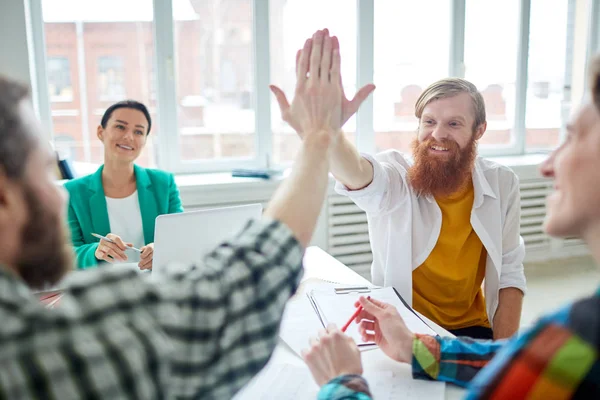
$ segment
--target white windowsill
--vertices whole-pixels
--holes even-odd
[[[270,179],[236,177],[232,177],[230,172],[189,174],[180,174],[175,177],[176,183],[181,193],[182,199],[185,206],[195,206],[256,201],[264,201],[270,198],[273,192],[281,182],[290,172],[290,168],[286,168],[283,174],[277,175]],[[533,179],[539,177],[537,166],[547,158],[547,154],[540,153],[519,156],[485,157],[488,159],[510,167],[518,174],[521,179]],[[94,172],[97,167],[93,166],[88,172]],[[330,177],[331,183],[330,188],[333,189],[333,177]]]
[[[287,168],[284,173],[268,180],[256,178],[246,178],[232,177],[230,173],[215,173],[180,175],[176,175],[176,181],[185,204],[188,199],[194,204],[212,204],[248,201],[263,201],[269,198],[274,190],[289,173],[291,168]],[[519,156],[493,157],[486,158],[510,167],[519,175],[520,179],[534,179],[539,177],[538,166],[547,158],[547,154],[542,153]],[[334,178],[330,175],[330,189],[332,193]]]

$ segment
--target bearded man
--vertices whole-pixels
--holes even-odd
[[[519,232],[520,206],[518,178],[510,168],[477,157],[477,142],[485,132],[487,124],[483,98],[474,85],[463,79],[449,78],[433,83],[423,92],[416,103],[415,114],[419,121],[418,135],[413,144],[414,164],[394,149],[372,156],[358,153],[356,148],[342,136],[331,149],[331,171],[337,180],[336,191],[351,198],[367,214],[373,259],[372,280],[375,285],[394,286],[413,308],[456,335],[478,338],[500,339],[510,337],[518,330],[522,305],[526,284],[523,270],[524,244]],[[359,90],[351,101],[342,96],[342,124],[350,118],[376,86],[369,84]],[[278,87],[271,87],[283,111],[288,107],[286,97]],[[303,138],[302,129],[284,117]]]

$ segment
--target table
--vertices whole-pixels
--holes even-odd
[[[345,285],[360,285],[373,286],[372,283],[338,261],[318,247],[313,246],[306,249],[304,260],[304,275],[301,281],[305,282],[310,279],[317,279]],[[268,365],[250,384],[236,395],[235,400],[242,400],[251,399],[254,395],[250,393],[250,388],[260,380],[260,382],[269,382],[268,375],[273,368],[268,367],[289,364],[308,369],[302,360],[284,342],[280,340]],[[400,365],[391,360],[379,349],[362,352],[363,366],[365,370],[376,365],[388,364],[393,363],[396,369],[407,376],[411,376],[411,368],[408,364]],[[450,400],[463,398],[465,390],[447,383],[445,391],[445,398]],[[454,336],[448,331],[419,314],[440,336]],[[290,301],[294,301],[293,297]]]

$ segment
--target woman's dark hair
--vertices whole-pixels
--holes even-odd
[[[105,112],[101,120],[101,126],[105,129],[108,122],[114,111],[121,108],[128,108],[137,110],[143,113],[147,120],[148,123],[147,136],[150,132],[151,126],[152,124],[150,115],[148,110],[146,106],[138,101],[132,100],[125,100],[116,103],[110,106]]]

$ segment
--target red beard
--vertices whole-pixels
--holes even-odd
[[[473,137],[464,149],[460,149],[456,142],[449,140],[438,142],[431,137],[420,143],[416,137],[412,143],[414,163],[408,172],[408,180],[414,191],[419,195],[431,195],[435,197],[445,197],[456,192],[470,179],[477,154],[477,143]],[[448,156],[438,156],[430,154],[430,148],[433,144],[448,148]]]

